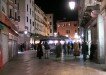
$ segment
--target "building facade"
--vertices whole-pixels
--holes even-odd
[[[105,14],[106,12],[105,11],[106,1],[104,0],[83,0],[85,1],[83,5],[82,4],[79,6],[82,6],[81,10],[79,11],[79,15],[82,15],[78,18],[80,18],[79,20],[80,26],[80,30],[81,28],[84,35],[83,39],[85,40],[83,41],[87,41],[89,46],[89,50],[90,50],[90,46],[92,42],[97,46],[97,48],[94,54],[95,56],[93,60],[93,61],[97,63],[101,63],[106,64],[106,49],[105,34],[105,18],[106,14]],[[84,11],[81,11],[82,10]]]
[[[18,43],[20,44],[24,43],[26,47],[26,50],[28,50],[30,46],[30,38],[31,40],[30,35],[31,33],[35,33],[33,32],[34,24],[34,0],[19,0],[19,13],[20,11],[19,16],[20,16],[19,27],[18,26],[19,30],[18,28],[20,35],[19,33],[19,38]]]
[[[18,31],[16,26],[18,25],[18,1],[16,4],[16,0],[0,0],[0,68],[1,68],[6,64],[8,60],[12,59],[16,54],[17,56],[18,50],[18,43],[17,45],[18,40],[17,42],[18,36]]]
[[[1,68],[6,64],[8,60],[12,59],[14,56],[18,54],[19,44],[25,44],[25,50],[28,50],[30,46],[31,43],[35,43],[34,42],[34,41],[32,42],[30,41],[35,39],[37,33],[38,36],[38,34],[43,36],[47,36],[50,35],[50,28],[49,21],[45,13],[35,4],[34,5],[34,0],[0,0],[0,68]]]
[[[54,22],[53,18],[53,14],[46,14],[50,24],[50,35],[48,36],[53,36],[54,31],[54,27],[53,20]]]
[[[101,3],[100,6],[100,12],[99,15],[98,13],[97,22],[98,36],[99,34],[98,38],[99,44],[99,51],[98,52],[100,53],[98,57],[99,57],[100,61],[103,61],[105,64],[106,66],[106,38],[105,40],[106,36],[106,32],[105,34],[106,30],[106,0],[96,0]]]
[[[35,30],[34,31],[37,37],[39,36],[47,36],[50,35],[50,28],[49,21],[45,13],[35,4],[34,12],[35,10],[34,14],[35,12],[35,20],[34,18],[35,26]],[[38,35],[38,36],[37,36],[37,35]]]
[[[56,23],[57,25],[57,31],[58,35],[66,36],[72,39],[73,40],[77,39],[75,38],[76,32],[78,35],[78,22],[76,21],[62,22],[61,21]]]

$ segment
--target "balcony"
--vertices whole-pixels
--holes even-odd
[[[19,22],[19,19],[17,18],[13,19],[17,22]]]
[[[98,2],[102,2],[104,0],[97,0]]]
[[[80,23],[80,26],[86,27],[87,23],[89,23],[89,22],[92,18],[96,18],[97,16],[98,15],[93,16],[92,13],[95,11],[97,14],[100,10],[100,5],[99,4],[95,4],[95,5],[85,7],[83,13],[82,11],[83,15],[82,13],[82,19]]]
[[[9,19],[13,20],[15,18],[13,16],[9,16]]]

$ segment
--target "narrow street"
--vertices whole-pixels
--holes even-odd
[[[80,58],[74,59],[67,59],[70,57],[66,56],[68,57],[64,59],[66,59],[65,61],[62,57],[62,61],[60,57],[60,59],[56,59],[56,58],[52,56],[48,59],[43,59],[45,58],[40,59],[36,58],[35,51],[31,50],[33,51],[27,51],[19,54],[18,57],[16,57],[12,60],[5,65],[7,66],[3,66],[5,67],[1,70],[0,75],[106,75],[106,72],[103,71],[96,66],[92,63],[86,63],[85,66]]]

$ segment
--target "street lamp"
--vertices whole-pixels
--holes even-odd
[[[27,34],[29,32],[25,31],[24,30],[24,34]]]
[[[73,10],[75,7],[75,1],[70,1],[69,4],[70,9]]]

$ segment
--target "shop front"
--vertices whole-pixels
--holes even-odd
[[[2,59],[2,53],[1,42],[1,38],[0,40],[0,69],[1,69],[3,64]],[[1,29],[0,31],[0,39],[1,37]]]
[[[3,65],[3,61],[2,52],[2,44],[1,35],[1,31],[4,27],[4,25],[0,23],[0,69],[1,69]]]

